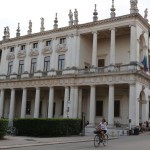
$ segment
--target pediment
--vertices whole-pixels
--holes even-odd
[[[48,46],[46,46],[42,49],[42,53],[43,55],[50,54],[53,52],[52,47]]]
[[[15,56],[14,52],[9,52],[7,55],[6,59],[8,60],[12,60],[15,59]]]
[[[30,53],[28,54],[31,56],[35,56],[39,55],[39,51],[36,49],[31,49]]]
[[[25,58],[26,56],[26,51],[24,50],[19,50],[17,56],[19,58]]]
[[[65,45],[67,44],[58,44],[57,47],[57,52],[64,52],[68,50],[67,46]]]

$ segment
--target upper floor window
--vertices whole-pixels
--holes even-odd
[[[12,61],[8,63],[8,70],[7,75],[10,75],[12,73],[13,65],[13,61]]]
[[[18,74],[22,74],[24,71],[24,60],[20,60],[19,63]]]
[[[60,44],[66,44],[66,38],[60,38]]]
[[[36,72],[37,60],[37,58],[33,58],[31,61],[31,73],[32,73]]]
[[[33,48],[38,48],[38,43],[33,43]]]
[[[104,67],[105,65],[105,60],[103,59],[98,59],[98,67]]]
[[[10,52],[14,52],[14,47],[11,47],[10,50]]]
[[[65,55],[63,54],[64,55],[59,55],[58,60],[58,70],[63,70],[64,69],[65,61]]]
[[[44,70],[42,71],[47,72],[50,68],[50,56],[46,57],[44,59]]]
[[[46,42],[46,46],[51,46],[51,40],[47,41]]]
[[[25,50],[25,45],[21,45],[21,50]]]

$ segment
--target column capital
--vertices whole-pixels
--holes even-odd
[[[98,31],[97,30],[93,30],[92,33],[93,34],[98,34]]]
[[[130,25],[129,23],[129,27],[136,27],[136,24],[135,23],[131,23]]]
[[[116,27],[113,27],[108,29],[111,31],[116,31],[117,30]]]

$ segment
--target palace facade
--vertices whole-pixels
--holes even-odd
[[[9,27],[5,27],[3,39],[0,43],[0,117],[7,118],[11,121],[15,118],[81,118],[84,113],[85,119],[89,121],[90,125],[94,125],[99,122],[102,117],[105,117],[109,125],[113,125],[117,121],[124,125],[128,124],[131,118],[131,125],[139,125],[139,122],[144,122],[150,118],[150,87],[149,58],[150,26],[147,19],[147,11],[143,18],[138,12],[137,1],[131,0],[130,14],[119,16],[115,15],[114,0],[112,5],[110,18],[102,20],[98,20],[98,14],[96,8],[96,4],[93,16],[93,21],[85,24],[79,24],[78,21],[77,9],[74,14],[75,18],[73,21],[71,10],[69,14],[69,25],[58,29],[57,13],[54,23],[54,29],[45,31],[44,24],[44,18],[41,18],[41,30],[37,33],[32,33],[32,22],[29,20],[29,29],[26,35],[20,37],[20,30],[19,23],[15,38],[10,38]]]

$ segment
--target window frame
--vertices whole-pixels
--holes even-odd
[[[58,56],[58,70],[63,70],[65,67],[65,54],[62,54]],[[61,57],[62,57],[62,58],[61,59]]]
[[[7,75],[11,75],[13,70],[13,61],[9,61],[11,62],[8,62],[8,68]]]
[[[33,74],[36,72],[37,67],[37,58],[32,58],[31,60],[31,64],[30,73]],[[36,61],[34,61],[35,59]],[[33,68],[33,69],[32,70],[32,68]]]
[[[121,105],[121,104],[120,100],[115,100],[114,103],[114,117],[120,117]],[[115,106],[118,105],[120,106]],[[117,105],[117,103],[118,103],[118,104]]]
[[[100,117],[103,116],[104,105],[104,101],[102,100],[97,100],[96,103],[96,116]],[[98,103],[99,103],[99,104],[98,105]]]
[[[34,43],[33,44],[33,48],[38,48],[38,43],[36,42]]]
[[[19,61],[18,74],[20,75],[24,73],[24,64],[24,60],[19,60]],[[23,63],[21,63],[22,61]]]
[[[50,56],[46,56],[45,58],[44,56],[44,66],[43,71],[46,72],[50,70],[50,60]],[[47,58],[48,60],[46,60]],[[48,59],[48,58],[49,58],[49,59]]]

